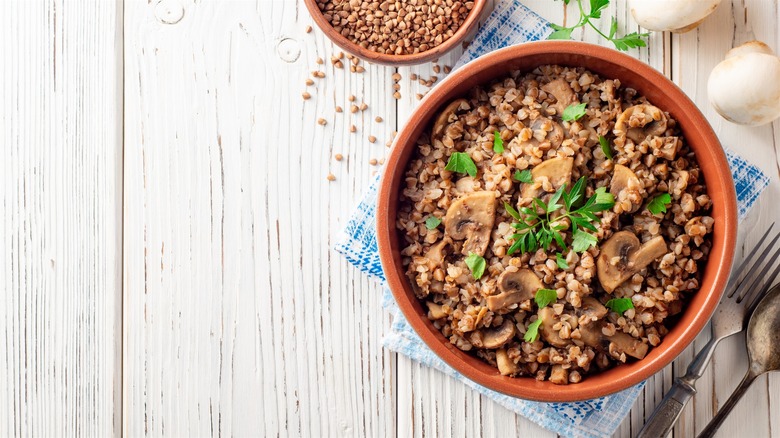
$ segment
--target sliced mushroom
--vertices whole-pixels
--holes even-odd
[[[426,304],[428,308],[429,312],[429,319],[434,320],[443,318],[447,316],[446,312],[443,310],[443,306],[439,304],[434,303],[429,300]]]
[[[506,350],[502,348],[496,351],[496,358],[497,366],[501,375],[505,375],[506,376],[516,374],[520,370],[519,366],[512,361],[509,357]]]
[[[541,86],[541,89],[549,94],[552,94],[556,99],[556,103],[552,106],[554,106],[558,115],[562,115],[565,108],[572,104],[577,103],[577,97],[567,81],[561,79],[557,79]]]
[[[538,311],[538,318],[542,320],[540,327],[541,336],[550,344],[557,347],[566,347],[571,341],[560,338],[559,331],[553,328],[558,319],[551,307],[544,307]]]
[[[679,137],[675,136],[671,136],[667,137],[664,137],[662,141],[659,149],[654,150],[654,154],[663,158],[670,161],[674,161],[677,153],[682,146],[682,141]]]
[[[536,183],[541,183],[545,177],[552,185],[556,189],[563,185],[570,182],[574,159],[571,157],[556,157],[542,162],[532,169],[531,173],[534,183],[524,185],[521,194],[521,198],[529,198],[538,197],[543,191],[541,187],[536,187]]]
[[[618,118],[615,124],[614,131],[616,136],[626,135],[630,139],[636,144],[638,144],[645,140],[648,136],[662,136],[665,132],[667,128],[667,119],[664,113],[658,108],[652,105],[646,104],[642,104],[632,106],[625,110]]]
[[[590,316],[594,320],[600,319],[607,315],[608,312],[606,307],[599,302],[596,298],[588,296],[581,299],[581,303],[580,314]]]
[[[486,329],[481,330],[482,340],[482,348],[495,349],[501,347],[512,339],[516,333],[516,329],[513,321],[507,318],[506,318],[500,326],[496,328]]]
[[[547,140],[551,146],[556,148],[561,145],[564,139],[564,131],[560,124],[550,119],[541,117],[534,120],[529,127],[534,133],[534,135],[527,143],[535,147],[539,145],[542,140]],[[544,131],[545,133],[544,137],[537,137],[535,134],[539,131]],[[550,130],[545,129],[547,123],[549,123]]]
[[[552,383],[561,385],[568,384],[568,370],[564,368],[561,364],[557,364],[552,366],[551,372],[549,380]]]
[[[634,172],[624,165],[619,164],[615,164],[610,187],[610,192],[618,202],[627,201],[631,202],[631,208],[625,212],[631,213],[636,211],[641,205],[642,198],[641,193],[641,184],[639,179]]]
[[[457,99],[445,107],[435,121],[432,130],[432,136],[435,138],[440,137],[444,132],[447,125],[452,122],[451,117],[456,114],[457,111],[470,109],[467,99]]]
[[[527,300],[532,299],[537,291],[544,287],[538,276],[532,271],[528,269],[521,269],[517,271],[506,270],[498,277],[498,286],[501,291],[500,294],[487,297],[487,304],[489,309],[495,312],[514,304],[521,303]]]
[[[426,254],[426,258],[433,263],[438,266],[442,267],[446,255],[445,251],[448,244],[453,243],[449,237],[446,237],[434,245],[429,248]]]
[[[489,244],[490,235],[495,219],[496,200],[495,193],[491,191],[480,191],[462,197],[453,202],[448,209],[444,219],[445,235],[456,240],[466,240],[461,250],[464,255],[474,253],[483,256]]]
[[[610,293],[634,274],[640,271],[658,258],[667,253],[667,246],[662,236],[657,236],[642,245],[636,235],[628,231],[621,231],[616,233],[602,245],[600,254],[597,260],[597,269],[599,282],[606,292]]]
[[[648,345],[628,334],[619,331],[611,336],[606,336],[602,331],[603,321],[597,321],[579,326],[580,338],[585,344],[603,352],[608,352],[614,357],[614,353],[623,353],[637,359],[643,359],[648,351]]]

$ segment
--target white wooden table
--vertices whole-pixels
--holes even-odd
[[[368,162],[386,155],[385,142],[404,122],[426,88],[410,79],[412,72],[430,78],[432,65],[399,69],[402,100],[392,99],[392,68],[368,65],[362,75],[332,68],[328,58],[339,51],[318,31],[304,32],[312,22],[300,0],[215,1],[6,0],[0,4],[0,430],[0,435],[69,436],[73,435],[462,436],[554,436],[435,371],[384,350],[380,342],[392,322],[380,306],[380,286],[360,274],[333,251],[334,239],[377,167]],[[706,82],[710,70],[730,47],[754,36],[780,50],[778,0],[724,0],[719,10],[698,29],[685,35],[653,34],[649,48],[630,52],[668,75],[700,105],[723,142],[772,175],[772,185],[741,226],[739,259],[777,214],[780,192],[777,149],[780,123],[753,129],[735,126],[718,117],[707,103]],[[741,339],[732,339],[718,350],[673,436],[694,437],[734,388],[747,365]],[[720,436],[780,437],[780,375],[759,378],[722,428]],[[616,436],[630,437],[709,336],[705,332],[676,362],[652,378]],[[526,0],[526,4],[548,19],[561,23],[568,16],[560,1]],[[636,30],[623,0],[614,0],[605,16],[617,15],[624,31]],[[300,98],[311,71],[320,69],[327,75],[308,88],[312,100]],[[349,94],[370,106],[365,112],[349,113]],[[439,60],[439,65],[453,65],[459,50]],[[590,31],[575,38],[599,42]],[[348,110],[335,115],[336,104]]]

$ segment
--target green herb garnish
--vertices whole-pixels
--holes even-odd
[[[551,303],[555,302],[557,299],[557,291],[550,289],[539,289],[535,295],[535,301],[539,308],[545,307]]]
[[[586,231],[598,232],[597,227],[592,223],[600,221],[595,214],[612,208],[614,204],[614,197],[603,187],[597,188],[594,194],[585,203],[584,196],[586,187],[584,175],[567,192],[565,184],[549,198],[547,203],[537,198],[533,198],[533,208],[525,207],[520,208],[516,218],[518,222],[511,224],[518,232],[511,236],[514,242],[507,251],[508,256],[518,251],[524,252],[533,252],[540,248],[548,249],[554,240],[562,250],[568,248],[561,233],[565,226],[561,222],[564,217],[570,219],[573,236],[572,249],[576,252],[582,252],[595,245],[598,241],[596,237]],[[551,214],[563,208],[562,213],[557,216]]]
[[[504,152],[503,140],[498,130],[494,131],[494,136],[493,149],[495,153],[500,154]]]
[[[671,197],[669,193],[663,193],[656,196],[649,202],[647,207],[650,212],[654,214],[665,213],[667,212],[667,207],[671,202]]]
[[[474,253],[470,253],[468,257],[466,257],[465,262],[471,271],[474,279],[476,280],[480,279],[483,275],[486,268],[486,263],[485,259],[481,256]]]
[[[546,39],[553,40],[570,39],[574,30],[587,25],[594,29],[597,33],[609,41],[613,43],[617,50],[626,51],[630,48],[643,47],[647,45],[645,40],[649,35],[649,33],[643,33],[633,32],[621,37],[616,36],[618,25],[616,18],[612,16],[610,27],[609,34],[605,34],[590,20],[600,19],[602,12],[609,4],[611,0],[589,0],[590,10],[586,13],[581,0],[577,0],[578,7],[580,12],[580,19],[572,26],[566,27],[551,23],[550,26],[554,31]],[[564,0],[564,4],[568,5],[571,0]]]
[[[608,300],[605,304],[605,306],[615,312],[621,315],[626,311],[630,309],[634,308],[633,301],[629,298],[615,298]]]
[[[528,327],[523,339],[527,342],[535,342],[539,336],[538,331],[540,324],[541,326],[542,319],[538,319],[531,323]]]
[[[572,104],[565,108],[562,115],[562,121],[571,121],[578,120],[586,114],[586,103],[582,103],[578,104]]]
[[[425,225],[428,230],[434,230],[441,224],[442,220],[434,216],[429,216],[425,221]]]
[[[461,173],[465,173],[474,178],[477,174],[477,169],[476,165],[467,152],[453,152],[444,170]]]
[[[520,170],[516,170],[513,176],[513,178],[517,181],[525,183],[529,183],[529,184],[533,182],[533,179],[531,171],[527,169],[521,171]]]
[[[601,148],[601,149],[604,154],[608,159],[612,159],[613,157],[612,151],[608,141],[604,136],[599,136],[599,140]]]
[[[569,268],[569,266],[565,259],[561,253],[557,253],[556,256],[556,263],[559,268],[565,270]]]

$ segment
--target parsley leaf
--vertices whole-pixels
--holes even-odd
[[[494,131],[494,136],[493,149],[495,153],[500,154],[504,152],[503,140],[498,130]]]
[[[513,207],[510,204],[505,202],[504,205],[505,209],[510,216],[517,220],[521,220],[521,217],[519,212]]]
[[[539,335],[538,331],[540,324],[541,326],[542,320],[538,319],[531,323],[528,327],[523,339],[527,342],[534,342],[538,339]]]
[[[569,266],[565,259],[561,253],[557,253],[556,256],[556,263],[559,268],[563,270],[565,270],[569,268]]]
[[[453,152],[444,170],[461,173],[466,173],[472,177],[477,176],[477,169],[476,165],[471,158],[468,153],[462,152]]]
[[[640,33],[634,32],[624,36],[620,38],[615,38],[611,40],[617,49],[622,51],[626,51],[630,48],[642,47],[646,47],[646,42],[642,39],[648,37],[650,33]]]
[[[605,306],[617,313],[621,315],[626,311],[630,309],[634,308],[633,301],[629,298],[615,298],[608,300],[605,304]]]
[[[425,221],[425,225],[428,230],[434,230],[441,224],[442,220],[434,216],[429,216]]]
[[[601,149],[604,154],[608,159],[612,159],[613,157],[612,151],[608,141],[604,136],[599,136],[599,140],[601,148]]]
[[[533,183],[533,179],[531,171],[527,169],[521,171],[520,170],[516,170],[513,176],[514,179],[520,182],[527,183]]]
[[[557,299],[557,294],[556,290],[548,289],[539,289],[535,295],[535,301],[539,308],[545,307],[551,303],[555,302]]]
[[[610,31],[608,37],[610,39],[611,39],[615,36],[617,31],[618,25],[617,19],[613,16],[611,19]]]
[[[667,207],[671,202],[671,197],[669,193],[663,193],[654,197],[648,204],[647,208],[652,214],[667,213]]]
[[[590,0],[590,12],[588,15],[589,17],[599,19],[597,18],[601,18],[601,12],[605,7],[609,5],[610,0]]]
[[[598,243],[598,239],[593,235],[589,233],[582,231],[578,231],[574,233],[572,245],[572,249],[576,252],[583,252],[587,251],[590,247],[594,246]]]
[[[571,121],[579,119],[586,114],[586,103],[582,103],[578,104],[572,104],[565,108],[562,115],[562,121]]]
[[[510,225],[518,231],[510,237],[514,242],[507,251],[508,256],[518,252],[536,252],[539,248],[548,249],[554,241],[562,251],[568,248],[562,232],[567,227],[562,219],[569,218],[573,237],[572,248],[575,252],[583,252],[598,243],[597,237],[586,231],[598,232],[598,228],[593,224],[601,221],[595,214],[610,209],[614,206],[614,196],[604,187],[597,188],[592,196],[583,204],[586,188],[586,181],[583,175],[568,192],[564,184],[545,202],[537,198],[533,198],[533,207],[520,207],[518,212],[509,206],[506,211],[519,222]],[[568,267],[561,254],[555,259],[559,266],[566,265],[563,269]]]
[[[468,257],[466,257],[465,262],[471,271],[474,279],[476,280],[480,279],[483,275],[486,267],[486,262],[484,258],[474,253],[470,253]]]
[[[555,30],[546,38],[549,40],[566,40],[571,39],[571,35],[574,29],[575,28],[560,28],[562,29]]]
[[[618,23],[615,17],[611,17],[610,29],[608,34],[603,33],[595,23],[590,20],[596,20],[601,19],[603,11],[609,4],[611,0],[589,0],[590,11],[586,13],[583,6],[583,0],[576,0],[579,8],[580,14],[579,20],[572,26],[566,27],[551,23],[550,26],[554,31],[546,38],[552,40],[570,39],[574,30],[587,25],[605,39],[613,43],[618,50],[626,51],[630,48],[645,47],[646,45],[645,39],[649,36],[649,33],[640,33],[634,32],[621,37],[616,38],[618,27]],[[564,4],[568,4],[570,0],[564,0]]]

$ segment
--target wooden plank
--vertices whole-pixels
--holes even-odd
[[[731,47],[751,39],[758,38],[777,47],[777,1],[766,2],[759,0],[724,1],[715,13],[693,32],[674,36],[673,78],[704,112],[724,145],[731,148],[764,170],[774,180],[764,196],[740,227],[740,246],[737,256],[738,261],[754,246],[762,231],[775,219],[770,200],[778,196],[777,178],[778,174],[776,145],[777,131],[773,132],[772,126],[753,128],[740,126],[727,122],[714,111],[707,100],[706,90],[709,73]],[[743,337],[738,336],[727,340],[718,348],[711,364],[697,385],[698,393],[692,405],[686,409],[686,416],[675,429],[675,436],[691,436],[700,432],[730,394],[746,370],[747,363]],[[770,436],[770,390],[766,380],[761,379],[754,385],[723,426],[719,435],[726,436]],[[700,336],[696,342],[696,349],[701,348],[707,337]],[[774,407],[776,418],[778,407]]]
[[[378,436],[395,434],[394,359],[379,345],[390,319],[381,308],[381,288],[349,265],[331,249],[338,233],[376,168],[368,159],[381,157],[395,122],[389,70],[371,66],[361,75],[335,69],[326,61],[335,50],[320,32],[304,33],[311,21],[301,2],[259,1],[165,3],[167,25],[158,19],[155,4],[130,0],[126,5],[126,44],[125,279],[126,320],[125,343],[125,434],[146,435]],[[313,98],[305,103],[300,96],[310,71],[322,69],[327,76],[308,89]],[[353,93],[369,105],[367,111],[351,114],[346,96]],[[370,134],[381,139],[374,145],[366,141]],[[326,59],[325,67],[315,64],[317,56]],[[330,171],[337,177],[335,183],[325,180]],[[319,117],[327,118],[327,126],[316,125]],[[342,162],[332,159],[337,152],[345,156]],[[334,116],[336,104],[347,110]],[[184,15],[177,23],[179,5]],[[348,133],[354,122],[358,133]]]
[[[0,288],[2,292],[0,320],[0,436],[117,436],[121,422],[120,395],[121,369],[121,124],[122,117],[121,66],[121,5],[115,2],[92,1],[77,3],[54,1],[4,1],[0,15],[0,126],[0,195]]]

